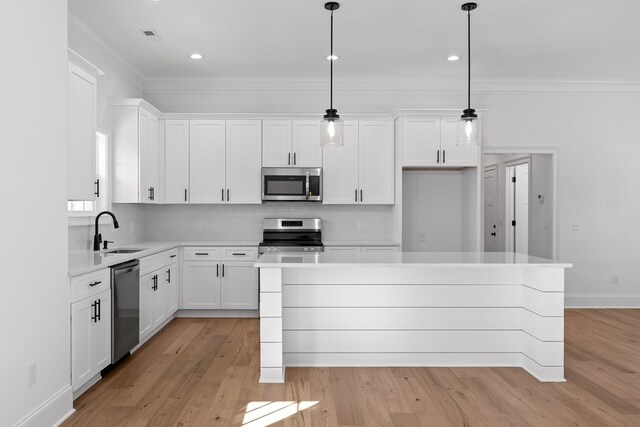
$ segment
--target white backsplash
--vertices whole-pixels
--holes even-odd
[[[120,228],[114,230],[111,218],[107,217],[108,224],[100,224],[100,232],[104,240],[110,240],[115,242],[111,246],[119,246],[142,240],[143,216],[142,218],[143,211],[141,206],[132,204],[114,204],[112,210],[119,222]],[[92,220],[90,225],[68,227],[69,239],[69,252],[74,252],[91,249],[93,244],[93,239],[95,226]]]
[[[256,205],[143,205],[143,216],[142,239],[153,241],[175,240],[190,241],[225,240],[225,241],[262,240],[262,218],[321,218],[323,222],[323,241],[344,241],[399,240],[394,234],[394,206],[353,206],[325,205],[313,203],[274,202]],[[358,224],[361,220],[365,230],[359,230]],[[198,221],[202,221],[202,230],[197,229]]]

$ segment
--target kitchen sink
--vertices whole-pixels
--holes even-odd
[[[116,250],[111,250],[104,253],[104,255],[124,254],[128,254],[138,252],[144,250],[142,249],[114,249]]]

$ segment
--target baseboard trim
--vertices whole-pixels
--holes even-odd
[[[48,399],[33,411],[14,425],[16,427],[30,427],[53,426],[59,426],[76,411],[73,408],[73,391],[71,385],[67,385]]]
[[[640,295],[636,294],[565,294],[565,308],[640,308]]]
[[[74,401],[85,392],[99,381],[100,381],[102,377],[100,372],[94,376],[94,377],[90,379],[76,390],[73,393],[73,399]]]
[[[198,310],[190,309],[180,309],[174,316],[178,318],[259,318],[259,310],[221,310],[207,309],[203,310],[197,309]]]

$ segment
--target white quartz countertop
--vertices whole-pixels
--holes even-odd
[[[398,246],[401,245],[397,242],[387,240],[373,241],[339,241],[323,240],[324,246],[380,246]]]
[[[138,259],[171,249],[179,247],[193,246],[200,247],[258,247],[259,241],[174,241],[172,242],[138,242],[120,246],[116,246],[106,251],[95,252],[91,250],[74,252],[69,254],[68,275],[72,277],[89,273],[134,259]],[[126,254],[105,254],[105,252],[111,251],[117,249],[141,249],[140,251]]]
[[[328,267],[357,267],[365,266],[388,267],[425,266],[436,267],[493,267],[509,265],[539,267],[552,267],[571,268],[572,264],[521,254],[498,252],[408,252],[382,253],[372,252],[362,253],[329,253],[307,254],[264,254],[258,258],[255,267],[278,268],[282,267],[301,268]]]

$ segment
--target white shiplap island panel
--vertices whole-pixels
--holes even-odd
[[[520,254],[504,253],[361,253],[346,254],[268,254],[261,256],[255,265],[260,268],[261,298],[261,382],[284,382],[285,367],[342,366],[461,366],[522,367],[541,381],[564,381],[564,270],[572,265]]]

